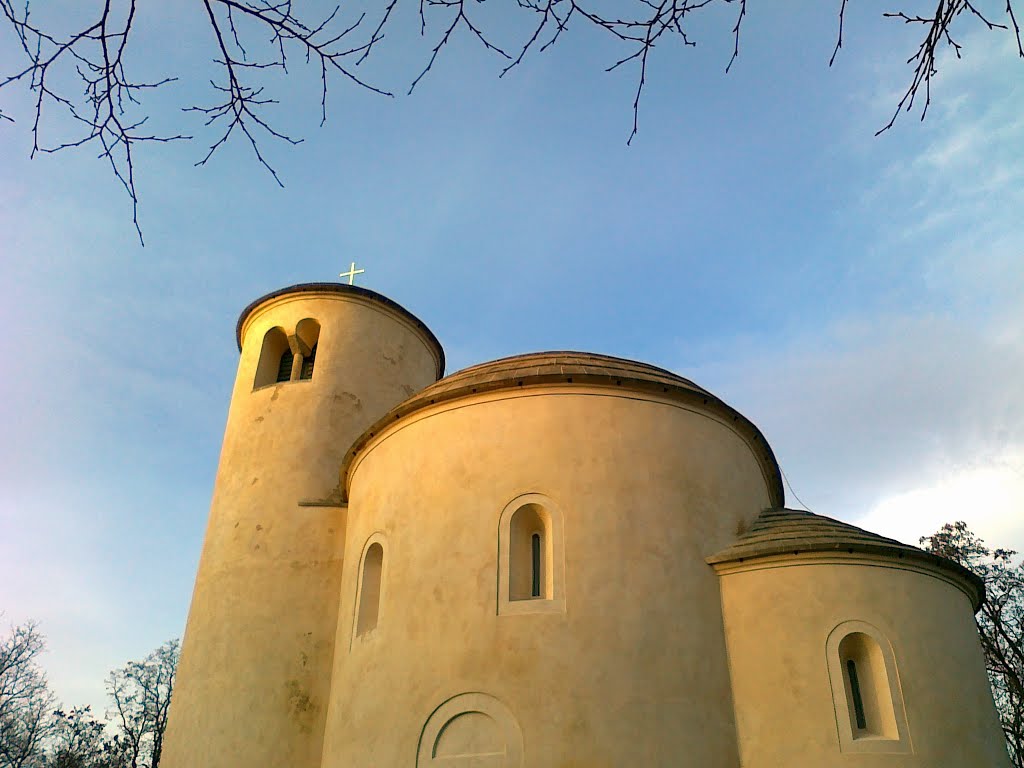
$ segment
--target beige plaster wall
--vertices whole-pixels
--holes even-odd
[[[751,569],[722,575],[722,602],[743,768],[775,768],[779,765],[908,768],[968,768],[1009,766],[985,673],[970,601],[960,589],[944,580],[890,561],[837,556],[799,555],[778,567],[744,566]],[[867,744],[879,753],[841,752],[836,709],[833,702],[826,649],[828,634],[842,622],[862,622],[877,628],[891,645],[906,716],[909,752],[894,753],[883,744]]]
[[[324,498],[337,491],[339,465],[350,444],[369,424],[406,397],[435,380],[436,354],[424,336],[398,314],[359,297],[333,293],[303,293],[277,297],[253,311],[243,331],[243,346],[230,408],[202,555],[186,630],[162,765],[168,768],[316,768],[320,763],[322,734],[329,693],[344,542],[345,517],[343,508],[299,506],[299,499]],[[302,319],[315,318],[321,326],[313,379],[252,389],[264,333],[278,325],[291,336]]]
[[[445,724],[430,714],[472,706],[478,714],[456,718],[442,734],[445,750],[485,750],[504,739],[506,751],[466,765],[542,768],[700,765],[738,766],[717,576],[703,559],[732,541],[769,501],[767,486],[752,451],[727,425],[676,404],[611,389],[555,388],[497,393],[444,404],[406,418],[375,438],[353,466],[333,682],[324,747],[323,768],[362,768],[446,764],[416,753],[421,734],[436,734]],[[510,501],[523,494],[543,494],[560,510],[564,533],[564,610],[498,615],[498,518]],[[371,633],[353,638],[359,556],[370,539],[384,542],[384,570],[378,626]]]

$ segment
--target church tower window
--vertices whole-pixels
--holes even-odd
[[[298,379],[303,380],[312,379],[314,371],[318,340],[321,328],[319,323],[311,318],[306,318],[297,323],[295,341],[302,358]]]
[[[548,498],[539,494],[526,494],[510,502],[500,515],[498,535],[499,553],[498,572],[498,613],[564,612],[564,549],[562,515],[557,506]]]
[[[276,383],[288,382],[291,377],[291,373],[294,360],[294,356],[290,348],[286,348],[281,354],[279,361],[276,379]]]
[[[312,378],[315,361],[316,351],[316,345],[314,344],[309,354],[304,356],[303,357],[302,365],[299,380],[308,380]]]
[[[255,375],[253,388],[255,389],[282,381],[280,374],[284,364],[284,356],[288,356],[289,362],[291,358],[291,351],[284,330],[279,327],[274,327],[267,331],[264,337]],[[291,363],[288,362],[284,381],[290,380]]]

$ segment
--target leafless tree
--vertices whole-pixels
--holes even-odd
[[[175,677],[180,645],[177,639],[165,643],[140,662],[130,662],[123,668],[110,673],[107,680],[107,690],[113,705],[111,714],[120,733],[126,756],[125,765],[134,768],[158,768],[162,754],[163,740]]]
[[[465,35],[499,58],[502,77],[530,55],[551,48],[572,26],[589,27],[609,37],[621,50],[606,71],[632,66],[636,73],[630,143],[637,133],[641,98],[654,52],[661,45],[694,46],[693,21],[715,7],[732,7],[732,53],[726,65],[727,72],[739,57],[741,28],[747,13],[747,0],[518,0],[497,11],[483,0],[366,0],[368,11],[349,17],[339,6],[311,9],[312,3],[296,7],[292,0],[196,0],[183,8],[200,11],[208,24],[207,45],[217,74],[210,80],[211,98],[205,102],[183,105],[184,111],[197,115],[211,139],[197,165],[203,165],[233,137],[242,139],[279,185],[281,181],[260,147],[265,138],[294,144],[300,141],[271,122],[273,72],[286,72],[294,56],[315,65],[321,82],[321,125],[327,118],[328,89],[336,80],[389,97],[391,91],[361,76],[359,66],[380,46],[403,10],[418,14],[420,34],[431,42],[426,62],[411,81],[409,93],[417,87],[455,36]],[[32,0],[0,0],[0,12],[24,53],[24,67],[0,77],[0,89],[22,82],[34,95],[33,154],[95,145],[131,198],[134,224],[140,235],[134,153],[139,145],[191,139],[191,133],[149,131],[143,95],[178,79],[171,73],[146,80],[129,73],[138,0],[94,0],[85,7],[95,9],[86,23],[61,31],[59,19],[36,22]],[[961,56],[955,23],[960,19],[974,20],[990,30],[1008,30],[1015,36],[1019,55],[1024,58],[1024,48],[1012,0],[936,0],[932,16],[893,10],[883,15],[921,29],[921,43],[907,61],[912,70],[910,84],[883,131],[892,126],[900,113],[920,104],[922,119],[928,110],[939,54],[946,48]],[[53,111],[65,113],[80,131],[70,139],[47,143],[43,131]],[[838,36],[830,65],[843,46],[848,0],[838,0]],[[508,39],[510,29],[524,29],[520,39]],[[77,79],[82,92],[77,95],[66,84]],[[0,121],[13,119],[0,108]]]
[[[54,728],[47,750],[46,768],[125,768],[125,749],[119,735],[107,736],[106,725],[93,717],[90,707],[73,708],[68,712],[58,711],[54,713]]]
[[[985,581],[986,598],[976,617],[994,699],[1008,744],[1008,750],[1014,766],[1024,768],[1024,560],[1014,566],[1011,559],[1018,553],[1011,550],[988,548],[981,539],[971,532],[962,520],[945,526],[933,535],[921,538],[920,543],[925,549],[945,556],[974,571]]]
[[[54,704],[54,697],[48,687],[45,676],[38,663],[38,656],[45,650],[45,640],[34,623],[29,622],[12,628],[7,636],[0,640],[0,768],[36,768],[42,759],[45,742],[51,731],[51,714]]]

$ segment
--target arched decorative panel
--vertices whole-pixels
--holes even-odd
[[[448,768],[521,768],[524,762],[522,733],[514,715],[501,701],[485,693],[471,692],[457,695],[447,700],[430,715],[422,730],[417,752],[416,768],[428,768],[444,766]]]

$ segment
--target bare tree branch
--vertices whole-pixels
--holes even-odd
[[[28,768],[42,755],[44,743],[52,728],[50,717],[55,701],[36,658],[45,650],[45,642],[36,625],[31,622],[11,628],[9,635],[0,640],[0,766],[7,768]]]
[[[840,10],[838,16],[839,21],[838,26],[838,33],[836,45],[829,60],[829,68],[833,65],[840,49],[842,48],[845,17],[845,14],[848,0],[841,0]]]
[[[31,22],[29,2],[21,12],[14,7],[14,0],[0,0],[0,11],[12,27],[28,59],[25,67],[0,81],[0,89],[23,79],[36,95],[34,119],[31,132],[33,140],[31,156],[94,144],[99,146],[99,158],[107,162],[114,176],[126,191],[132,203],[132,219],[141,241],[142,234],[138,219],[138,192],[135,181],[133,152],[137,144],[151,142],[167,142],[191,138],[183,134],[159,135],[140,130],[148,119],[145,115],[134,119],[128,111],[140,105],[139,93],[175,81],[174,76],[151,82],[135,81],[126,74],[125,57],[136,12],[136,0],[129,0],[126,12],[120,20],[115,17],[109,0],[104,0],[98,18],[67,38],[59,38]],[[63,111],[81,131],[75,138],[48,144],[42,140],[41,129],[44,114],[54,108]],[[52,75],[64,63],[74,68],[83,86],[84,102],[79,104],[51,87]]]
[[[425,14],[426,7],[456,8],[457,11],[441,37],[433,48],[427,64],[412,82],[408,91],[410,95],[421,80],[432,68],[442,48],[448,44],[452,35],[460,25],[464,25],[487,49],[496,53],[507,59],[512,59],[509,55],[496,45],[488,40],[480,28],[471,21],[465,10],[465,0],[420,0],[421,34],[425,34],[426,27]],[[481,0],[472,0],[477,4]]]
[[[952,26],[959,17],[966,14],[978,20],[990,31],[998,29],[1006,30],[1007,26],[989,20],[971,0],[938,0],[933,16],[909,15],[902,11],[884,13],[885,17],[899,20],[906,24],[921,25],[926,32],[917,50],[906,62],[914,67],[910,84],[898,103],[890,121],[875,134],[882,134],[893,126],[901,111],[910,112],[923,89],[925,98],[920,117],[923,121],[931,104],[931,87],[933,78],[938,74],[937,59],[942,50],[952,50],[957,59],[962,58],[962,46],[953,36]],[[1011,0],[1007,0],[1006,12],[1012,23],[1020,57],[1024,57],[1021,35],[1014,14]]]
[[[629,144],[638,134],[640,105],[655,47],[670,40],[686,48],[697,44],[690,34],[693,15],[717,5],[735,3],[731,53],[725,67],[728,73],[739,59],[741,30],[747,15],[747,0],[624,0],[616,5],[600,0],[518,0],[501,11],[507,16],[522,14],[533,18],[521,43],[498,41],[508,26],[481,21],[484,0],[418,0],[414,11],[412,1],[378,0],[375,25],[366,24],[365,13],[345,21],[341,5],[319,13],[293,4],[293,0],[202,0],[213,64],[219,74],[208,81],[214,100],[189,104],[183,111],[196,115],[213,135],[197,166],[206,165],[234,136],[245,142],[279,186],[284,184],[263,150],[264,140],[294,145],[302,142],[270,118],[277,101],[268,78],[271,71],[289,73],[289,57],[296,55],[319,68],[321,126],[327,121],[328,92],[336,80],[389,98],[393,93],[356,73],[358,68],[381,44],[405,6],[418,15],[421,36],[433,38],[426,60],[407,88],[412,94],[456,36],[467,35],[503,62],[499,78],[520,65],[531,52],[542,53],[560,40],[571,23],[603,33],[622,49],[605,71],[636,68]],[[139,146],[191,139],[191,134],[149,132],[143,95],[177,81],[173,74],[150,80],[138,80],[129,73],[129,53],[134,49],[137,0],[91,0],[97,12],[76,30],[63,35],[32,17],[33,0],[0,0],[0,22],[12,30],[26,63],[20,70],[0,75],[0,90],[22,83],[34,97],[31,156],[94,144],[131,201],[133,222],[142,240],[134,161]],[[932,16],[895,10],[882,14],[922,30],[922,38],[915,53],[906,60],[912,71],[909,85],[881,133],[892,127],[899,115],[922,103],[921,120],[931,104],[931,88],[941,52],[949,49],[960,58],[962,45],[953,26],[961,19],[972,19],[990,30],[1004,30],[1014,35],[1019,56],[1024,58],[1024,44],[1012,0],[1005,0],[1006,24],[989,18],[974,0],[933,0],[936,4]],[[42,137],[56,112],[77,132],[69,138],[48,142]],[[839,0],[838,36],[828,65],[833,65],[845,41],[848,0]],[[83,88],[79,96],[62,84],[73,74]],[[0,108],[0,123],[13,122],[13,116]],[[616,7],[617,16],[608,15],[608,7]]]
[[[161,756],[169,706],[173,690],[180,645],[176,639],[162,645],[141,662],[129,662],[125,667],[111,672],[107,679],[107,690],[113,705],[111,712],[118,725],[129,765],[133,768],[143,765],[147,768],[158,768]]]

